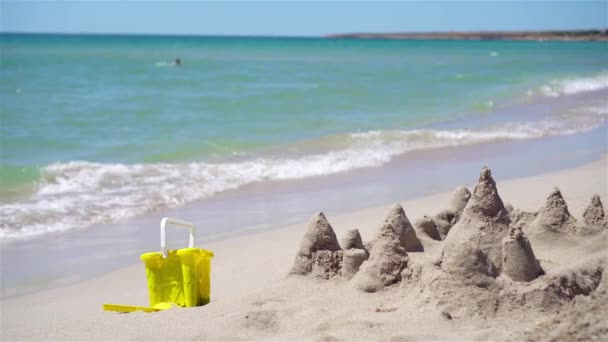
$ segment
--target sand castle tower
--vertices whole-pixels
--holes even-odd
[[[503,239],[502,244],[503,266],[503,272],[515,281],[524,282],[528,282],[536,278],[543,273],[541,266],[536,258],[528,240],[520,228],[512,228],[510,231],[508,236]]]
[[[424,250],[423,246],[419,240],[413,227],[406,215],[402,206],[397,203],[391,207],[385,219],[385,223],[390,223],[394,228],[401,242],[401,245],[409,252],[421,252]]]
[[[362,263],[369,258],[369,252],[364,248],[361,236],[357,229],[351,229],[353,230],[348,230],[340,242],[343,249],[343,260],[341,273],[344,278],[350,279],[357,273]]]
[[[409,259],[406,245],[413,250],[421,250],[422,246],[406,216],[401,205],[397,204],[390,209],[384,222],[380,228],[378,234],[371,247],[369,259],[361,265],[361,269],[356,275],[354,279],[355,285],[358,289],[368,292],[375,292],[386,286],[399,282],[401,279],[401,272],[407,267]]]
[[[558,187],[555,187],[552,192],[548,196],[544,207],[540,209],[537,216],[530,224],[526,231],[527,235],[542,235],[548,233],[572,233],[577,230],[576,221],[569,212],[568,207]]]
[[[583,217],[585,224],[594,226],[603,225],[604,227],[608,227],[608,219],[605,214],[603,206],[599,196],[600,195],[594,194],[589,205],[583,212]]]
[[[483,283],[486,276],[496,277],[502,269],[502,250],[501,243],[503,238],[508,234],[510,221],[507,211],[498,193],[495,182],[491,175],[491,171],[487,168],[483,168],[480,175],[479,180],[464,210],[460,219],[451,229],[444,244],[441,263],[444,270],[458,276],[470,279],[476,283]]]
[[[385,222],[381,228],[379,235],[373,244],[370,254],[369,259],[361,265],[359,272],[355,276],[354,281],[357,288],[366,292],[375,292],[386,286],[396,283],[401,280],[401,273],[407,266],[409,259],[407,252],[401,243],[397,229],[390,222]]]
[[[290,273],[293,274],[305,275],[310,274],[317,277],[328,279],[339,274],[342,261],[342,251],[338,242],[335,232],[323,213],[319,212],[313,216],[308,225],[307,230],[303,238],[292,269]]]

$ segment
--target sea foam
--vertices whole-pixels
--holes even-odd
[[[561,95],[570,95],[579,93],[599,90],[608,88],[608,72],[602,72],[602,73],[589,77],[572,78],[552,81],[548,84],[541,87],[540,91],[543,95],[551,97],[557,97]]]

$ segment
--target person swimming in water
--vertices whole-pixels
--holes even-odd
[[[175,66],[181,66],[181,62],[180,58],[176,58],[175,62]]]

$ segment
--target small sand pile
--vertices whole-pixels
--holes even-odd
[[[526,282],[533,280],[543,273],[541,266],[536,258],[529,242],[520,228],[512,228],[508,236],[504,238],[502,243],[503,265],[503,272],[515,281]]]
[[[416,222],[416,227],[426,233],[430,237],[435,240],[444,240],[452,227],[459,221],[465,207],[471,196],[470,191],[464,186],[460,186],[453,193],[448,209],[442,211],[433,217],[425,216]]]
[[[343,257],[343,253],[341,249],[333,229],[322,212],[319,212],[311,219],[295,259],[291,274],[296,274],[303,275],[312,274],[313,276],[327,279],[339,275]]]
[[[341,274],[344,278],[349,279],[353,277],[358,271],[363,262],[368,259],[369,255],[368,251],[364,248],[361,236],[357,229],[353,229],[347,231],[344,237],[342,238],[340,243],[343,248],[343,261]]]
[[[592,226],[601,226],[608,227],[608,217],[606,217],[602,203],[598,194],[593,195],[590,205],[583,211],[583,217],[585,224]]]
[[[502,239],[508,234],[510,221],[508,213],[497,191],[496,184],[491,175],[491,171],[487,168],[483,168],[480,175],[479,182],[475,188],[472,195],[465,208],[461,218],[451,230],[444,243],[441,262],[442,269],[453,275],[470,281],[479,286],[487,286],[488,277],[496,277],[502,269]]]
[[[528,235],[542,236],[547,234],[564,233],[576,233],[578,229],[576,221],[570,213],[566,202],[563,197],[559,188],[555,187],[553,191],[548,196],[544,207],[540,209],[535,219],[530,223],[529,227],[525,228]]]

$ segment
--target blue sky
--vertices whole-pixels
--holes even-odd
[[[536,30],[606,28],[608,21],[608,1],[431,1],[393,1],[389,2],[339,1],[328,2],[314,1],[248,1],[244,2],[162,1],[28,1],[0,0],[0,23],[2,31],[19,32],[112,33],[136,33],[234,35],[285,35],[308,36],[347,32],[395,32],[501,30]]]

